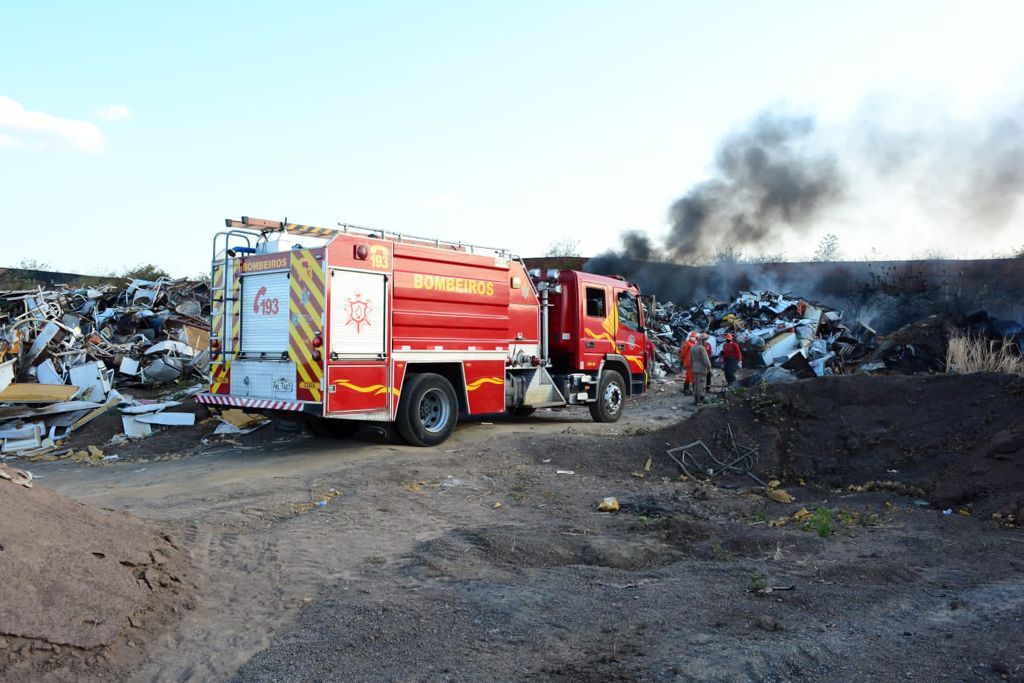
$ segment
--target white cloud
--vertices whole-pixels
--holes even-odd
[[[0,148],[8,147],[9,148],[23,147],[24,145],[18,140],[10,136],[0,133]]]
[[[9,97],[0,96],[0,146],[60,146],[90,154],[97,154],[103,150],[106,145],[106,139],[101,131],[95,124],[52,115],[44,112],[26,110],[20,103]]]
[[[122,105],[111,104],[101,108],[96,112],[97,116],[105,120],[114,122],[131,119],[134,115],[126,106]]]

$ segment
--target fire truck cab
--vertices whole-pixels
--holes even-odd
[[[243,217],[215,235],[212,260],[211,377],[209,391],[198,396],[199,402],[254,411],[303,415],[316,427],[346,427],[369,421],[394,423],[401,438],[414,445],[429,446],[445,441],[461,416],[509,412],[527,414],[538,408],[587,404],[594,420],[611,423],[620,417],[626,397],[645,392],[648,366],[644,313],[637,287],[623,280],[574,271],[527,271],[522,261],[507,251],[415,237],[348,225],[330,228]]]

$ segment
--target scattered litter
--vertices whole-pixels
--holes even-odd
[[[700,440],[678,447],[669,449],[665,452],[677,465],[685,476],[699,478],[698,474],[708,479],[722,475],[737,474],[748,476],[765,489],[770,487],[754,474],[757,450],[748,446],[737,444],[734,437],[731,424],[726,424],[731,451],[727,460],[723,461],[716,457],[705,443]]]
[[[498,501],[495,501],[492,505],[493,510],[494,509],[499,509],[503,507],[502,503]]]
[[[464,485],[465,481],[457,478],[448,477],[439,483],[442,492]]]
[[[144,438],[148,436],[152,433],[152,429],[150,425],[142,422],[134,416],[130,415],[122,415],[122,425],[125,435],[130,438],[135,439]]]
[[[948,516],[953,514],[953,510],[951,508],[947,508],[942,511],[942,515]]]
[[[191,413],[179,413],[159,412],[152,414],[137,415],[134,419],[142,423],[152,425],[177,426],[191,426],[195,424],[195,414]]]
[[[785,504],[793,502],[793,499],[791,495],[783,489],[768,489],[765,493],[766,497],[773,501]]]
[[[121,408],[121,413],[126,414],[135,415],[156,412],[163,410],[167,408],[176,407],[182,405],[177,401],[163,401],[159,402],[139,401],[132,405]]]
[[[214,434],[235,434],[237,435],[248,434],[270,423],[270,419],[258,414],[245,412],[237,409],[229,409],[221,412],[219,416],[221,423],[214,432]]]
[[[556,474],[561,475],[573,475],[576,473],[572,470],[570,470],[558,469],[557,471],[556,469]]]
[[[598,510],[602,512],[612,512],[620,510],[620,504],[616,497],[604,497],[598,506]]]
[[[3,463],[0,463],[0,478],[10,481],[15,484],[18,484],[28,488],[32,487],[33,476],[30,471],[12,468]]]

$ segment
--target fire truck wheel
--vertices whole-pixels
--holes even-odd
[[[626,394],[624,380],[619,372],[612,370],[605,370],[602,375],[596,401],[588,405],[594,422],[616,422],[622,414],[624,399]]]
[[[450,436],[456,425],[458,417],[458,401],[454,390],[450,382],[442,376],[431,373],[424,373],[410,376],[402,388],[396,424],[399,433],[409,444],[421,446],[433,446],[442,443]]]

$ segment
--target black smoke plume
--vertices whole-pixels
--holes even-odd
[[[709,257],[722,250],[736,251],[762,242],[780,227],[799,230],[811,227],[823,210],[842,198],[846,183],[839,170],[835,153],[821,149],[814,141],[815,121],[809,116],[795,117],[763,112],[749,127],[726,138],[717,152],[712,178],[698,184],[672,205],[669,214],[671,226],[666,242],[667,251],[673,260],[684,262]]]

